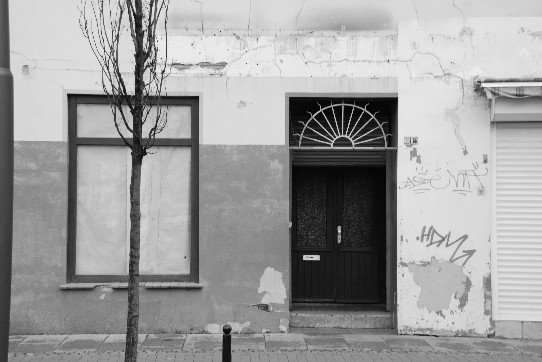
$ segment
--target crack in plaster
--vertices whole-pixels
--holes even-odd
[[[204,0],[192,0],[200,5],[200,14],[201,26],[201,30],[202,34],[205,34],[204,29],[203,11],[203,6]]]
[[[297,14],[295,21],[295,28],[297,28],[298,20],[300,16],[300,15],[303,10],[305,3],[306,0],[302,0],[302,3],[300,9]]]
[[[412,4],[413,5],[416,16],[416,17],[417,23],[419,19],[418,16],[418,12],[417,7],[415,1],[416,0],[411,0]]]
[[[251,18],[252,6],[252,0],[249,0],[249,9],[248,20],[247,31],[249,35],[250,33]]]
[[[455,8],[461,13],[462,17],[466,16],[465,15],[461,8],[460,8],[455,4],[455,0],[452,0],[452,6]]]

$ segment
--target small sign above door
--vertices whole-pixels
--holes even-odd
[[[404,137],[404,142],[405,146],[409,147],[418,144],[418,137],[416,136],[412,136],[414,137]]]
[[[320,255],[303,255],[303,260],[306,261],[320,261]]]

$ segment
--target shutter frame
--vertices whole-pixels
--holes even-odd
[[[492,124],[494,157],[492,159],[493,189],[493,223],[492,263],[494,307],[494,320],[503,320],[542,321],[542,122],[501,122]]]

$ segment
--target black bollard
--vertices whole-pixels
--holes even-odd
[[[232,329],[230,325],[225,325],[223,328],[223,333],[224,331],[223,338],[222,358],[222,362],[231,362],[232,360],[231,345],[231,333]]]

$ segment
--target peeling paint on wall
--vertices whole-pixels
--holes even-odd
[[[491,275],[489,274],[485,276],[484,276],[483,280],[484,292],[484,315],[489,316],[493,315],[492,314],[492,297],[491,292],[492,294],[491,281]]]
[[[219,324],[213,323],[214,324],[209,324],[204,327],[204,330],[208,333],[213,334],[217,334],[221,332],[221,327]]]
[[[226,324],[230,325],[232,329],[231,333],[235,333],[239,334],[243,333],[243,330],[245,330],[245,333],[250,332],[252,331],[249,328],[252,322],[248,321],[244,322],[244,323],[228,321]],[[214,323],[212,323],[205,326],[204,329],[207,333],[214,334],[219,334],[223,332],[223,325],[218,324]]]
[[[99,298],[100,300],[104,300],[107,294],[111,293],[114,290],[111,288],[106,286],[102,286],[101,291],[102,293]]]
[[[460,308],[463,308],[467,304],[469,292],[472,284],[469,278],[463,272],[463,268],[449,261],[439,260],[433,258],[429,264],[424,264],[408,263],[408,269],[413,275],[413,280],[422,288],[416,305],[420,308],[426,308],[430,311],[435,312],[440,312],[449,308],[452,297],[458,299]]]
[[[287,333],[289,328],[289,319],[283,318],[281,318],[280,321],[279,330],[283,333]]]
[[[416,163],[421,164],[421,155],[419,155],[417,151],[417,147],[413,147],[410,151],[410,160],[412,161],[414,158],[416,161]]]
[[[286,297],[286,289],[283,282],[283,277],[282,273],[277,271],[271,267],[267,267],[264,272],[260,279],[260,284],[258,289],[258,293],[265,293],[261,300],[261,304],[269,304],[271,303],[284,304]]]

